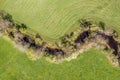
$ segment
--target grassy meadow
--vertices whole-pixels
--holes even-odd
[[[32,29],[38,32],[42,35],[46,37],[48,37],[52,39],[57,39],[61,36],[62,36],[67,32],[76,28],[74,25],[80,18],[86,17],[90,17],[94,18],[99,19],[110,25],[111,27],[115,27],[116,30],[120,31],[120,25],[119,23],[120,19],[119,15],[120,11],[120,0],[103,0],[105,1],[97,0],[29,0],[0,0],[0,9],[4,10],[8,12],[13,15],[14,19],[19,22],[22,22],[26,24]]]
[[[75,26],[75,25],[80,18],[88,17],[93,18],[96,20],[100,20],[104,22],[109,25],[120,33],[120,19],[119,15],[120,11],[120,0],[68,0],[0,0],[0,9],[12,14],[13,18],[17,21],[23,23],[25,23],[30,29],[35,31],[39,33],[44,37],[47,37],[48,39],[55,40],[62,36],[66,33],[70,31],[74,30],[79,26]],[[37,61],[31,61],[24,52],[20,52],[17,48],[14,47],[12,42],[9,40],[7,40],[2,37],[0,37],[0,80],[120,80],[120,69],[112,66],[112,65],[105,56],[103,52],[96,49],[92,49],[87,51],[82,54],[76,59],[69,62],[64,62],[60,64],[53,64],[48,62],[43,59],[41,59]]]
[[[3,45],[1,46],[0,47],[0,80],[119,80],[120,78],[120,69],[118,68],[113,67],[109,62],[108,60],[102,52],[96,49],[92,49],[88,51],[87,51],[82,54],[76,59],[69,62],[64,62],[61,64],[53,64],[46,61],[42,59],[37,61],[33,61],[29,60],[25,54],[26,53],[21,52],[13,47],[13,45],[11,42],[11,41],[6,40],[0,37],[0,45]]]

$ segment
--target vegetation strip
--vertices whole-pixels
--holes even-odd
[[[0,11],[0,34],[9,36],[16,44],[19,48],[21,47],[31,55],[35,60],[38,59],[43,56],[49,56],[48,58],[54,62],[60,62],[70,57],[77,52],[81,52],[82,49],[83,53],[85,50],[95,47],[98,47],[99,49],[106,50],[106,51],[110,49],[111,50],[113,50],[113,54],[118,57],[118,61],[120,61],[120,49],[119,51],[120,45],[119,38],[117,32],[114,30],[107,28],[109,27],[104,26],[106,25],[102,22],[97,23],[99,24],[98,26],[95,24],[96,22],[84,19],[81,19],[80,22],[80,27],[79,29],[75,31],[70,33],[71,34],[67,34],[62,37],[61,37],[59,42],[55,43],[52,44],[44,41],[41,36],[37,33],[33,32],[35,34],[29,34],[30,31],[29,30],[25,24],[19,24],[17,23],[13,20],[11,15],[3,11]],[[79,55],[74,55],[74,57],[77,57]],[[90,46],[85,46],[88,45]],[[51,55],[51,59],[50,57]]]

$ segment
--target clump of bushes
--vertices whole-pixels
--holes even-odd
[[[0,11],[0,15],[3,20],[7,20],[11,22],[13,22],[12,15],[9,15],[11,14],[4,12],[6,11]]]

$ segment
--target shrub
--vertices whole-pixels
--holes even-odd
[[[80,26],[86,28],[90,28],[91,24],[92,25],[90,21],[88,21],[85,19],[81,19],[80,22]]]
[[[26,25],[22,23],[21,26],[21,28],[26,29],[27,29],[27,26]]]
[[[99,27],[103,30],[105,30],[105,23],[100,21],[99,23]]]

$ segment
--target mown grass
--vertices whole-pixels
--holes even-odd
[[[43,59],[41,59],[37,61],[33,61],[29,60],[25,54],[26,53],[20,52],[15,48],[13,47],[12,43],[9,43],[12,41],[7,41],[4,39],[0,37],[0,45],[3,45],[1,46],[0,47],[0,80],[119,80],[120,78],[120,69],[118,68],[113,67],[109,62],[107,58],[105,57],[104,53],[96,49],[92,49],[88,51],[87,51],[82,54],[76,59],[69,62],[64,62],[60,64],[53,64],[48,62]]]
[[[119,15],[120,11],[119,9],[120,7],[119,2],[120,4],[120,0],[103,0],[105,1],[97,0],[29,0],[31,1],[25,0],[1,0],[0,3],[0,9],[2,9],[8,12],[13,15],[14,19],[20,22],[22,22],[28,25],[29,27],[38,32],[42,34],[41,35],[48,37],[51,39],[58,39],[59,37],[64,35],[68,30],[72,30],[75,28],[74,25],[79,19],[85,17],[89,17],[93,18],[94,17],[103,21],[113,27],[117,30],[120,31],[120,25],[119,23],[120,19]]]

